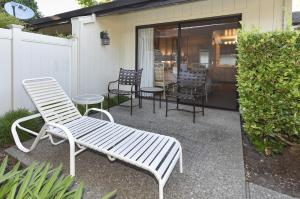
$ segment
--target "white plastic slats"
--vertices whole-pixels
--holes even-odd
[[[112,123],[110,123],[106,125],[102,128],[98,129],[87,135],[82,137],[81,139],[80,137],[80,141],[85,142],[88,144],[90,144],[96,140],[94,139],[98,139],[110,132],[111,129],[115,127],[114,126]]]
[[[135,131],[134,130],[129,128],[127,129],[125,130],[127,131],[123,131],[122,134],[119,134],[107,142],[103,144],[102,148],[106,150],[109,150],[116,146],[119,142],[121,142],[125,139],[131,134]]]
[[[55,83],[55,80],[53,78],[49,78],[45,77],[47,78],[43,78],[28,80],[24,80],[28,82],[26,84],[29,86],[35,86],[37,81],[41,84],[48,85],[50,83]],[[41,81],[42,80],[44,81]]]
[[[151,145],[137,160],[138,162],[143,163],[144,163],[144,162],[153,152],[156,148],[161,146],[161,145],[165,144],[166,141],[163,136],[158,136],[158,138],[155,142],[154,141]]]
[[[61,124],[65,124],[73,121],[80,118],[81,115],[66,94],[55,79],[51,78],[40,78],[38,79],[33,79],[23,80],[23,84],[26,90],[32,99],[32,100],[42,115],[43,119],[47,122],[53,122]]]
[[[134,158],[135,154],[138,157],[146,151],[147,149],[155,139],[157,136],[154,135],[156,134],[148,133],[144,140],[142,141],[137,145],[136,144],[135,150],[132,150],[128,153],[124,155],[129,158],[134,160],[138,158]]]
[[[57,92],[50,92],[43,94],[36,95],[32,95],[33,98],[37,101],[50,99],[52,98],[65,97],[65,94],[62,92],[58,90]]]
[[[115,125],[111,128],[109,128],[111,129],[106,132],[108,133],[103,134],[101,137],[97,136],[90,142],[88,142],[92,145],[97,146],[98,144],[99,143],[108,137],[112,136],[117,132],[123,129],[122,128],[121,126],[117,126]]]
[[[137,160],[146,152],[148,151],[150,147],[154,145],[154,144],[159,142],[158,139],[159,141],[159,136],[155,134],[144,144],[145,145],[141,147],[139,151],[135,153],[130,156],[129,157],[129,153],[128,156],[129,158],[136,161]]]
[[[57,96],[64,95],[64,92],[60,91],[61,90],[57,90],[54,92],[50,92],[50,91],[42,93],[36,93],[38,94],[31,93],[31,95],[34,99],[39,100],[43,99]]]
[[[175,143],[169,140],[167,142],[159,151],[156,155],[155,159],[151,162],[150,163],[150,167],[154,169],[156,169],[159,164],[163,159],[165,156],[169,151],[169,149],[173,146],[171,145]]]
[[[46,110],[45,113],[45,117],[49,117],[59,113],[62,113],[67,111],[71,109],[70,108],[71,106],[67,104],[68,105],[65,105],[53,108],[50,110]]]
[[[159,143],[159,144],[154,145],[149,149],[148,153],[144,155],[144,156],[139,159],[139,161],[143,162],[144,164],[148,165],[153,162],[153,161],[158,154],[166,144],[167,144],[168,140],[166,137],[162,137],[160,142]]]
[[[51,89],[57,90],[61,90],[59,86],[60,85],[54,84],[46,85],[42,86],[44,85],[38,85],[38,83],[36,87],[31,87],[27,86],[26,89],[27,90],[32,93],[44,92]]]
[[[126,154],[135,149],[136,146],[140,143],[147,137],[147,133],[143,133],[142,135],[127,147],[120,152],[119,155],[125,156]]]
[[[103,137],[103,139],[99,142],[95,143],[96,146],[102,148],[108,144],[111,143],[112,140],[116,140],[117,139],[121,136],[123,135],[127,135],[127,131],[128,132],[132,131],[132,129],[124,127],[122,127],[120,128],[109,135],[105,137]]]
[[[84,126],[81,127],[73,130],[72,133],[75,138],[79,138],[85,136],[90,133],[92,133],[96,130],[102,127],[108,123],[100,121],[97,123],[92,125]]]
[[[132,144],[135,140],[139,138],[142,134],[137,131],[134,132],[134,133],[127,138],[125,139],[121,142],[115,147],[111,150],[109,151],[113,151],[112,152],[117,154],[121,152],[126,148]]]
[[[49,120],[51,119],[47,120],[55,123],[64,124],[65,124],[69,122],[74,121],[74,120],[79,118],[82,116],[78,116],[77,113],[78,112],[73,113],[68,115],[59,117],[59,116],[55,119],[51,120],[53,119]]]
[[[69,101],[65,101],[55,104],[50,105],[45,107],[40,107],[40,110],[42,110],[44,114],[46,111],[47,113],[50,112],[54,112],[54,108],[62,107],[67,106],[71,107],[70,108],[70,110],[73,106],[74,105],[70,102]]]
[[[157,171],[158,171],[159,175],[162,176],[163,179],[164,175],[164,174],[167,170],[176,156],[179,152],[179,146],[178,144],[174,144],[173,148],[171,150],[167,156],[161,164]]]

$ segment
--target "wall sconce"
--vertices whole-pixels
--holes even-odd
[[[102,43],[102,45],[110,45],[110,39],[108,34],[107,31],[102,31],[101,33],[100,31],[100,36]]]

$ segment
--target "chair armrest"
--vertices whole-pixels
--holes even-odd
[[[104,113],[108,118],[109,118],[110,122],[114,123],[114,120],[112,116],[108,111],[101,109],[93,108],[91,108],[87,110],[86,111],[84,115],[87,116],[90,111],[95,111]]]
[[[119,81],[120,80],[116,80],[114,81],[110,81],[108,84],[108,91],[110,91],[110,85]]]
[[[20,123],[31,120],[42,116],[41,115],[39,112],[38,114],[36,114],[24,117],[17,120],[12,124],[11,129],[12,135],[15,142],[18,148],[22,151],[26,153],[30,152],[34,146],[33,145],[29,148],[27,148],[24,146],[22,144],[18,134],[17,129],[18,128],[37,137],[36,140],[37,140],[44,137],[44,136],[43,132],[38,133],[26,128],[21,126]]]

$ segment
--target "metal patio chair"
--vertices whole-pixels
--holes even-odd
[[[182,172],[182,151],[180,143],[174,138],[137,129],[114,123],[114,120],[110,113],[101,109],[92,108],[87,110],[84,116],[81,115],[72,102],[54,78],[50,77],[46,78],[29,79],[22,81],[25,89],[35,105],[39,113],[16,120],[11,127],[13,138],[18,148],[25,153],[31,152],[41,139],[49,139],[53,145],[57,145],[67,141],[69,142],[70,152],[70,175],[75,176],[75,157],[86,149],[90,149],[107,155],[110,161],[119,160],[148,171],[154,175],[158,182],[159,188],[159,198],[163,199],[163,189],[177,162],[179,161],[180,172]],[[32,131],[21,126],[21,123],[41,116],[44,119],[45,123],[39,133]],[[17,128],[36,136],[35,140],[30,148],[23,146],[18,135]],[[104,113],[108,117],[108,121],[87,116],[90,111],[96,111]],[[60,141],[54,142],[53,137],[57,137]]]
[[[204,69],[203,70],[199,70],[196,72],[181,72],[179,73],[177,82],[169,84],[166,89],[166,118],[168,115],[168,111],[173,110],[179,110],[183,111],[192,112],[193,114],[193,123],[195,123],[196,103],[199,101],[201,101],[202,110],[196,112],[202,112],[203,117],[204,115],[204,98],[206,94],[205,83],[206,81],[207,71],[208,70]],[[188,102],[192,102],[193,107],[193,111],[189,111],[185,109],[179,109],[179,104],[182,103],[190,103]],[[176,100],[176,109],[168,109],[168,104],[169,98],[175,98]]]
[[[118,80],[109,82],[108,87],[108,101],[109,103],[110,94],[113,94],[118,96],[118,105],[119,103],[119,96],[121,95],[126,96],[130,96],[130,102],[131,100],[130,109],[130,113],[132,116],[133,99],[133,95],[135,95],[139,93],[140,92],[140,88],[142,72],[143,69],[135,70],[129,70],[121,68],[119,73],[119,77]],[[125,90],[120,89],[120,86],[130,86],[130,90]],[[111,85],[117,83],[117,88],[112,90]],[[140,105],[140,100],[139,102],[139,107]],[[109,105],[108,107],[108,112],[109,110]]]

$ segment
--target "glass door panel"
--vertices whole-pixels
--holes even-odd
[[[168,83],[176,82],[177,78],[177,45],[178,33],[178,29],[177,25],[171,25],[167,26],[159,26],[154,28],[154,82],[154,86],[159,87],[165,87]]]
[[[204,68],[207,70],[207,78],[205,95],[206,101],[206,106],[230,109],[236,110],[237,106],[237,98],[235,82],[236,68],[236,45],[237,23],[228,23],[205,25],[196,22],[194,23],[181,24],[180,35],[180,46],[181,52],[179,73],[191,73]]]

